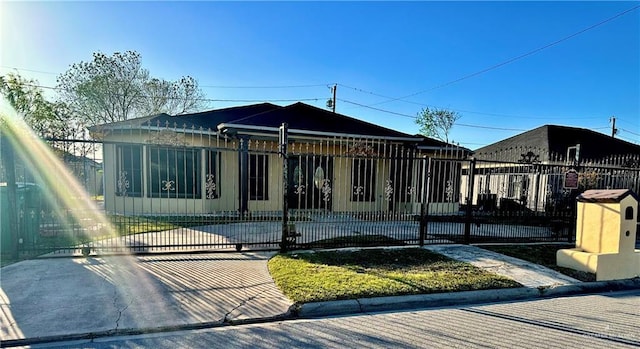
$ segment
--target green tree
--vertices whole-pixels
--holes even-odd
[[[197,111],[204,107],[203,94],[194,78],[187,76],[173,82],[151,77],[148,71],[142,67],[140,54],[134,51],[116,52],[110,56],[100,53],[94,53],[92,61],[75,63],[64,73],[57,78],[57,86],[61,99],[79,120],[88,126],[125,120],[136,117],[145,116],[159,113],[178,114]]]
[[[43,92],[36,80],[25,78],[18,74],[10,73],[4,76],[0,76],[0,93],[32,129],[42,138],[52,138],[61,137],[69,133],[68,117],[64,104],[51,102],[45,99]]]
[[[420,127],[419,132],[423,135],[429,137],[433,137],[448,143],[450,130],[454,126],[455,122],[461,118],[461,115],[457,112],[450,110],[426,107],[418,113],[415,121]]]
[[[143,115],[151,115],[160,113],[177,114],[182,114],[200,110],[207,105],[203,102],[204,96],[203,92],[199,89],[197,81],[192,77],[186,76],[174,82],[153,78],[147,81],[144,85],[144,93],[145,99],[143,105]]]

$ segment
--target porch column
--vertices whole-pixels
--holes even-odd
[[[248,210],[249,190],[249,156],[248,152],[249,136],[241,136],[239,140],[238,158],[239,170],[238,186],[239,190],[239,211],[242,218]]]

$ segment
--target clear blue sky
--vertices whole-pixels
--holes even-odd
[[[452,82],[528,53],[581,31],[640,4],[636,2],[218,2],[78,2],[12,3],[2,2],[0,74],[18,70],[22,75],[37,79],[43,86],[55,86],[55,78],[73,63],[90,59],[95,50],[110,54],[116,51],[135,50],[141,53],[143,64],[155,76],[171,80],[188,74],[198,79],[207,97],[216,100],[310,100],[304,102],[323,108],[331,92],[327,86],[337,83],[337,112],[415,135],[419,131],[412,118],[424,105],[458,110],[462,116],[449,139],[473,149],[545,124],[569,125],[610,133],[610,116],[616,115],[620,138],[640,144],[640,8],[549,47],[478,75]],[[249,103],[245,102],[213,101],[212,107],[218,108]],[[399,98],[410,95],[407,99],[391,101],[383,96]]]

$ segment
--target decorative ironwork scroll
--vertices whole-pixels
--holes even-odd
[[[167,130],[163,130],[156,133],[153,133],[149,139],[146,140],[148,144],[166,145],[173,146],[186,146],[188,143],[183,135],[181,135],[173,131]]]
[[[206,197],[208,199],[215,199],[216,197],[216,193],[217,185],[215,181],[215,176],[212,174],[207,174],[206,177],[206,185],[205,183]]]
[[[323,184],[321,190],[321,191],[323,195],[323,200],[326,202],[330,201],[331,197],[332,189],[330,185],[330,180],[326,179],[323,180]]]
[[[130,186],[130,182],[127,178],[127,171],[120,171],[117,182],[118,194],[119,192],[122,196],[126,196],[128,190]]]
[[[391,201],[392,196],[394,192],[394,190],[392,184],[393,182],[390,180],[386,180],[386,184],[384,190],[385,196],[385,200],[387,201]]]

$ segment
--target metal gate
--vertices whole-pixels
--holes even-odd
[[[346,138],[290,139],[287,157],[282,156],[277,140],[223,137],[215,132],[156,127],[146,135],[124,134],[118,141],[49,140],[50,156],[58,160],[41,165],[33,152],[15,148],[3,151],[0,193],[3,253],[19,252],[26,255],[97,253],[137,253],[250,249],[282,249],[451,243],[571,241],[574,235],[575,198],[581,191],[591,188],[628,188],[637,192],[640,185],[637,158],[620,158],[620,162],[568,164],[560,158],[547,161],[505,161],[470,159],[457,147],[427,152],[405,144],[372,138]],[[565,189],[564,177],[570,169],[577,174],[579,188]]]

